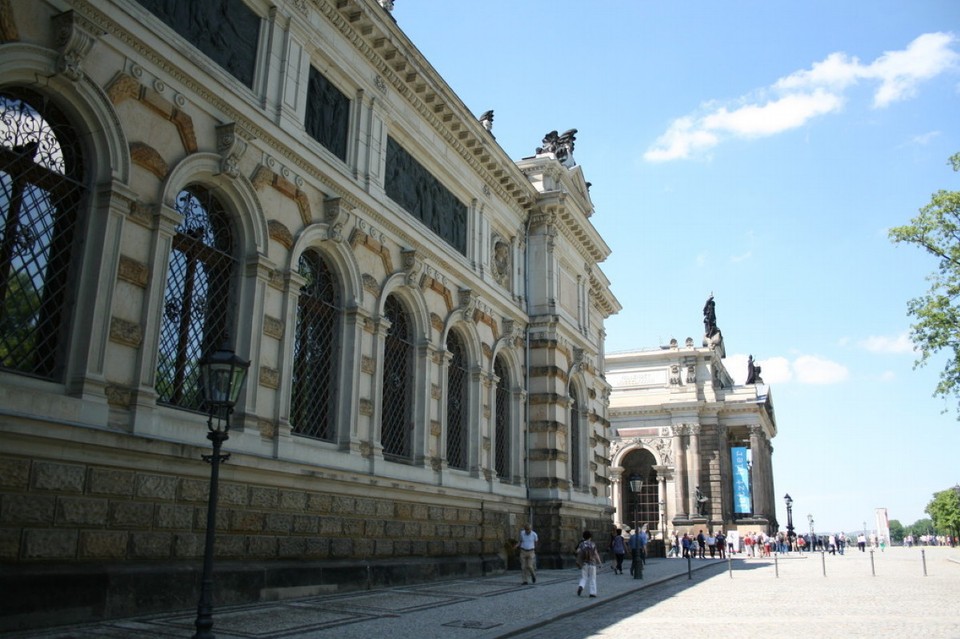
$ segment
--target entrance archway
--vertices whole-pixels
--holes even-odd
[[[623,459],[621,465],[623,469],[623,489],[621,493],[620,513],[622,522],[634,529],[647,524],[650,531],[657,531],[659,523],[658,480],[656,472],[653,467],[657,464],[655,457],[648,449],[638,449],[627,454]],[[639,496],[632,491],[629,480],[638,477],[644,481]]]

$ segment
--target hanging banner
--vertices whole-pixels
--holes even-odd
[[[732,466],[734,513],[747,514],[752,513],[752,503],[750,481],[750,468],[748,456],[748,447],[731,447]]]

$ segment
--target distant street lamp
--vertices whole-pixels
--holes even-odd
[[[787,511],[787,540],[791,550],[793,549],[793,540],[795,536],[793,523],[792,520],[792,507],[793,501],[789,494],[787,493],[784,498]]]
[[[229,458],[229,454],[221,455],[221,444],[227,440],[230,427],[230,417],[244,381],[250,362],[239,357],[226,347],[203,357],[198,363],[202,398],[208,411],[208,430],[207,437],[212,443],[212,455],[202,455],[203,459],[211,464],[211,472],[205,538],[205,546],[200,596],[194,639],[214,639],[212,609],[212,578],[219,471],[220,462]]]
[[[639,523],[639,503],[640,495],[643,485],[643,479],[638,475],[635,474],[630,477],[629,482],[630,488],[634,495],[634,535],[639,535],[641,531]],[[633,548],[634,544],[631,544],[632,550],[632,558],[631,571],[634,579],[642,579],[642,562],[641,555],[642,551],[639,547]]]

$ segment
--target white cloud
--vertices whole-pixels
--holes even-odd
[[[840,111],[845,103],[844,91],[861,82],[871,82],[878,85],[874,92],[873,106],[879,108],[914,96],[920,83],[960,66],[960,55],[951,48],[958,40],[952,33],[928,33],[918,37],[902,50],[886,52],[871,63],[864,64],[842,52],[832,53],[809,69],[800,70],[778,80],[769,87],[742,98],[731,108],[710,103],[701,105],[701,113],[677,118],[643,155],[648,162],[659,162],[697,157],[729,138],[754,138],[770,136],[803,126],[813,118]]]
[[[908,333],[905,332],[893,337],[885,336],[871,336],[858,342],[858,346],[872,353],[891,354],[896,354],[913,353],[916,347],[910,338]]]
[[[749,260],[752,256],[752,251],[748,251],[740,255],[735,255],[730,257],[730,261],[733,263],[738,263],[743,262]]]
[[[762,137],[772,135],[801,126],[811,118],[838,110],[842,107],[842,99],[838,96],[819,89],[811,93],[789,95],[761,104],[748,104],[732,111],[722,107],[704,117],[700,121],[702,129],[730,134],[737,137]]]
[[[849,379],[849,371],[844,365],[817,356],[801,355],[792,359],[782,356],[755,359],[755,364],[760,367],[760,374],[764,383],[774,385],[793,382],[819,385],[839,383]],[[725,358],[724,365],[733,378],[735,384],[741,385],[746,383],[748,355],[743,354],[732,354]]]
[[[914,136],[910,139],[911,144],[921,146],[925,146],[941,135],[941,131],[931,131]]]
[[[789,360],[784,357],[772,357],[756,361],[761,367],[761,376],[764,382],[768,384],[776,384],[789,382],[793,380],[793,374]]]
[[[794,359],[793,366],[798,383],[823,385],[836,383],[844,381],[850,376],[847,368],[841,364],[817,356],[805,355]]]
[[[880,382],[891,382],[895,380],[896,376],[893,371],[888,370],[883,372],[880,376]]]

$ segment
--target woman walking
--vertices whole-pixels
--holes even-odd
[[[577,552],[577,564],[581,571],[581,576],[577,591],[578,597],[582,594],[584,587],[588,588],[589,597],[596,597],[597,593],[597,585],[596,581],[597,569],[602,563],[596,546],[592,540],[592,533],[589,531],[584,531]]]

